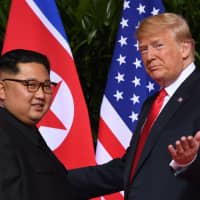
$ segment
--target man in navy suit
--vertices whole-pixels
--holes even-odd
[[[132,178],[130,176],[138,145],[149,113],[152,105],[158,94],[156,94],[145,101],[141,111],[138,123],[128,149],[122,158],[115,159],[108,163],[100,166],[81,169],[71,171],[68,175],[68,179],[70,183],[74,187],[83,191],[88,192],[88,198],[93,196],[117,191],[124,190],[124,199],[129,200],[194,200],[200,198],[199,180],[200,176],[200,157],[196,146],[196,156],[190,165],[186,162],[184,166],[178,161],[176,153],[180,154],[178,145],[170,145],[168,150],[168,144],[174,144],[183,134],[187,139],[190,134],[194,135],[200,128],[200,70],[195,66],[194,59],[195,44],[187,23],[181,16],[171,13],[165,13],[147,18],[140,24],[136,34],[139,43],[139,47],[145,68],[150,77],[155,80],[166,93],[163,104],[159,113],[151,128]],[[185,170],[178,170],[181,168]]]

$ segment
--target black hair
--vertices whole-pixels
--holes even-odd
[[[41,64],[47,69],[48,73],[50,73],[50,64],[48,59],[47,56],[41,53],[35,51],[22,49],[15,49],[10,51],[9,51],[4,54],[0,57],[0,72],[6,72],[16,74],[19,72],[19,69],[17,65],[19,63],[28,63],[33,62]]]

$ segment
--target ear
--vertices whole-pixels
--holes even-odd
[[[2,81],[0,81],[0,99],[2,102],[5,98],[5,83]]]
[[[191,41],[183,41],[181,44],[181,49],[182,57],[183,59],[187,59],[189,57],[193,56],[193,50],[194,46],[193,48],[193,42]]]

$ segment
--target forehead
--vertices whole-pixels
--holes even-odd
[[[138,39],[140,47],[141,46],[146,45],[157,42],[162,42],[167,41],[167,42],[171,41],[175,41],[175,38],[173,33],[171,32],[173,31],[164,30],[166,31],[161,31],[150,34],[146,34],[142,36]]]
[[[19,70],[19,73],[17,74],[21,74],[28,73],[26,74],[33,73],[45,74],[47,73],[48,75],[48,72],[44,65],[39,63],[33,62],[29,62],[31,63],[18,63],[17,66]]]
[[[47,70],[43,64],[35,63],[36,62],[31,62],[29,63],[19,63],[18,62],[17,67],[19,70],[17,73],[3,72],[1,72],[0,77],[1,75],[1,79],[9,78],[26,79],[31,79],[41,81],[50,80],[50,76]]]

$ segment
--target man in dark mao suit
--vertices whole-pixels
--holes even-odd
[[[43,116],[47,111],[51,101],[54,84],[50,80],[50,68],[48,60],[44,55],[33,51],[18,49],[6,53],[0,57],[0,200],[72,200],[85,199],[83,195],[79,196],[79,191],[74,191],[67,185],[67,172],[63,165],[59,162],[47,146],[37,129],[35,125]]]
[[[123,157],[112,161],[101,166],[82,169],[71,171],[69,174],[70,183],[75,187],[88,192],[88,197],[110,192],[114,190],[118,191],[122,189],[125,191],[125,200],[193,200],[200,199],[200,195],[199,180],[194,178],[197,174],[199,178],[200,157],[198,153],[194,162],[195,166],[189,173],[183,174],[188,171],[186,170],[179,174],[175,173],[174,165],[180,167],[176,160],[172,167],[169,165],[172,160],[171,156],[168,150],[168,145],[173,144],[183,135],[187,136],[195,134],[200,128],[200,72],[194,63],[194,43],[188,26],[185,20],[180,16],[170,13],[165,13],[159,15],[150,17],[146,19],[140,24],[136,34],[139,44],[139,48],[147,72],[167,93],[159,115],[151,128],[148,138],[145,144],[134,175],[132,180],[130,180],[130,175],[133,161],[142,129],[144,125],[152,104],[157,94],[148,99],[143,106],[137,126],[129,147]]]

